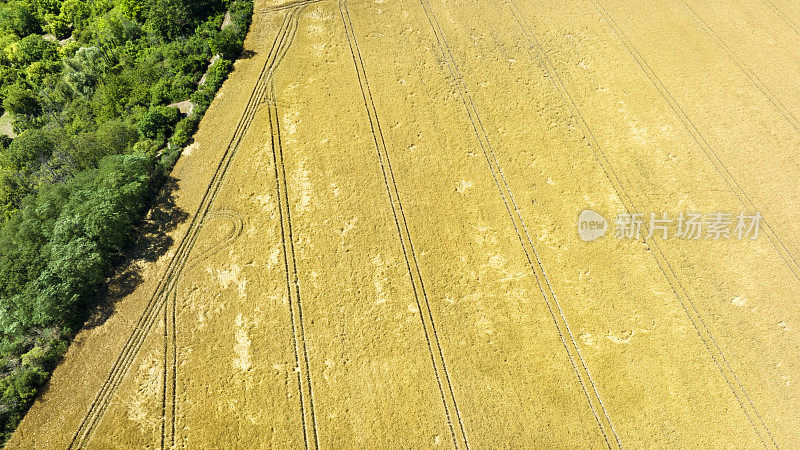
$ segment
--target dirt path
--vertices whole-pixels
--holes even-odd
[[[795,300],[800,283],[798,149],[800,145],[799,8],[787,1],[714,3],[697,0],[546,2],[459,0],[321,2],[258,3],[246,46],[255,56],[239,61],[203,120],[196,141],[175,165],[175,204],[189,216],[170,233],[174,244],[156,263],[141,263],[140,284],[116,304],[108,320],[82,331],[9,445],[13,448],[202,447],[581,447],[792,447],[800,445],[799,315]],[[619,213],[743,212],[763,214],[759,239],[617,239],[612,233],[592,243],[579,239],[575,218],[587,207],[612,220]]]

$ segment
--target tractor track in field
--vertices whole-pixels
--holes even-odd
[[[275,191],[277,196],[280,221],[282,250],[292,335],[292,346],[294,354],[294,365],[298,384],[301,418],[305,448],[314,449],[319,447],[318,435],[309,360],[305,336],[301,292],[294,245],[295,241],[291,217],[291,212],[281,138],[279,117],[276,101],[269,101],[268,106],[274,174],[276,179]],[[276,100],[274,86],[270,80],[269,95],[270,100]]]
[[[750,215],[760,210],[729,171],[714,149],[700,132],[671,93],[667,89],[646,61],[616,23],[611,15],[595,0],[591,0],[594,6],[649,79],[692,137],[693,140],[702,151],[706,157],[740,203]],[[772,245],[797,280],[800,281],[800,264],[791,253],[782,240],[769,224],[768,220],[765,216],[761,221],[766,235]]]
[[[295,1],[289,1],[278,5],[272,6],[260,12],[264,13],[278,11],[295,8],[308,5],[319,2],[324,0],[293,0]]]
[[[702,315],[679,279],[672,265],[666,257],[655,239],[645,239],[649,246],[655,250],[652,254],[660,270],[676,296],[714,362],[758,436],[766,448],[765,434],[777,446],[761,415],[755,407],[753,403],[704,320]],[[548,77],[560,93],[563,99],[575,117],[594,154],[595,158],[617,194],[627,213],[636,213],[637,209],[632,197],[627,192],[620,178],[613,168],[603,149],[594,136],[583,114],[577,106],[540,43],[527,24],[513,0],[507,0],[507,4],[535,55],[535,60],[546,70]],[[595,0],[591,0],[596,7],[602,8]],[[614,29],[615,34],[622,39],[617,33],[618,29]],[[626,47],[630,44],[625,40]]]
[[[181,283],[177,283],[175,287],[169,295],[169,299],[163,311],[164,337],[164,355],[162,371],[162,403],[161,407],[162,427],[162,448],[174,447],[175,442],[175,422],[177,403],[177,363],[178,359],[177,338],[177,294]],[[186,267],[182,271],[188,272],[205,260],[233,243],[242,234],[244,222],[240,215],[236,211],[219,209],[211,212],[202,225],[207,226],[209,218],[220,217],[228,220],[231,225],[231,231],[220,241],[193,258],[188,259]]]
[[[161,448],[172,448],[175,444],[177,397],[177,370],[178,366],[177,343],[177,293],[178,282],[170,297],[172,299],[165,309],[164,314],[165,333],[162,399],[162,423]],[[290,46],[296,33],[301,7],[291,10],[286,14],[278,35],[274,41],[266,62],[251,96],[242,118],[246,118],[239,130],[238,138],[236,133],[232,141],[233,151],[227,164],[232,160],[259,107],[264,101],[275,70]],[[187,261],[189,270],[210,256],[233,242],[242,232],[243,222],[237,213],[224,210],[218,210],[211,213],[229,218],[234,225],[231,234],[220,242],[196,257]],[[190,244],[193,247],[199,233],[195,233]],[[209,217],[205,216],[201,228]]]
[[[455,83],[465,107],[467,115],[504,204],[528,263],[531,268],[554,325],[594,417],[608,447],[621,446],[619,438],[578,346],[567,319],[556,296],[518,207],[487,134],[462,75],[434,13],[426,0],[419,0],[436,39],[437,45]]]
[[[703,32],[707,34],[714,42],[726,55],[745,75],[769,102],[774,108],[799,135],[800,133],[800,123],[796,117],[777,97],[757,75],[753,71],[724,41],[711,27],[708,23],[701,18],[690,5],[683,0],[676,0],[683,10]]]
[[[470,448],[462,417],[455,398],[451,379],[441,345],[414,247],[397,187],[396,181],[366,74],[359,46],[355,35],[346,0],[339,0],[339,8],[358,79],[376,150],[384,182],[392,210],[397,231],[416,302],[439,390],[454,446]]]
[[[187,260],[187,264],[185,268],[188,271],[193,269],[206,260],[234,242],[242,233],[244,225],[244,220],[238,212],[228,209],[216,209],[209,214],[202,226],[208,226],[211,220],[219,218],[228,222],[231,227],[231,231],[227,233],[222,239],[205,249],[199,254]]]
[[[598,0],[590,0],[596,9],[663,97],[691,135],[694,141],[701,149],[742,205],[752,214],[759,210],[739,184],[682,108],[614,20],[612,16],[602,7]],[[706,332],[704,339],[709,341],[711,351],[717,364],[721,361],[720,369],[749,420],[765,447],[767,447],[766,436],[775,447],[779,447],[771,431],[735,372],[686,290],[681,286],[687,301],[702,327]],[[800,267],[779,236],[775,233],[764,216],[762,223],[771,244],[784,261],[797,280],[800,280]],[[670,269],[674,276],[674,271]]]
[[[763,4],[771,10],[788,26],[800,37],[800,27],[784,12],[776,5],[772,1],[768,0],[761,0]]]
[[[285,37],[296,11],[292,9],[286,16],[275,40],[267,60],[234,132],[233,136],[218,165],[187,230],[170,261],[165,272],[139,318],[135,327],[116,359],[109,373],[69,444],[69,448],[84,448],[89,441],[93,432],[105,413],[111,399],[127,373],[155,322],[161,309],[165,307],[171,295],[174,303],[176,286],[180,275],[185,266],[204,221],[222,184],[228,168],[245,133],[253,119],[265,92],[267,76],[272,76],[280,48],[284,46]],[[161,447],[174,443],[174,413],[170,416],[168,425],[167,416],[166,386],[171,383],[164,378],[164,383],[162,404]],[[165,312],[164,319],[171,317],[172,321],[171,326],[175,327],[175,311],[173,306],[170,314]],[[177,356],[173,352],[173,372],[176,371]],[[175,347],[173,335],[173,345],[165,344],[166,352]],[[174,400],[169,409],[174,408]],[[172,395],[176,395],[173,388]]]
[[[82,328],[6,446],[10,448],[228,448],[235,447],[350,448],[641,447],[791,447],[800,441],[800,419],[797,415],[800,315],[793,302],[800,280],[800,240],[792,234],[791,209],[799,204],[794,148],[800,132],[792,59],[800,32],[800,10],[783,0],[708,6],[692,0],[673,0],[637,20],[646,4],[607,0],[578,3],[523,1],[256,0],[241,55],[171,174],[170,196],[159,197],[126,264],[109,279],[102,304]],[[645,219],[627,224],[614,215],[662,209],[701,217],[696,241],[685,236],[685,220],[666,212],[657,229]],[[726,218],[728,234],[714,239],[715,211],[757,214],[757,206],[771,208],[746,233]],[[33,352],[9,368],[23,371]]]

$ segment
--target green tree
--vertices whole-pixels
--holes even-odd
[[[98,127],[97,134],[98,138],[108,150],[108,155],[120,154],[125,152],[133,146],[139,137],[137,130],[133,125],[121,120],[111,120],[103,123]]]
[[[37,10],[37,14],[39,17],[43,17],[48,14],[58,14],[60,10],[60,6],[63,0],[33,0],[33,2],[36,6]]]
[[[155,36],[163,40],[171,40],[178,36],[185,35],[190,31],[191,15],[184,0],[152,0],[152,5],[149,9],[149,16],[146,21],[146,28]]]
[[[65,84],[70,87],[75,95],[90,96],[94,91],[94,86],[101,77],[103,72],[102,50],[97,47],[80,47],[73,57],[64,60],[63,77]]]
[[[81,133],[64,140],[61,147],[64,153],[82,169],[97,167],[102,158],[111,155],[123,153],[130,149],[139,137],[139,132],[135,127],[121,120],[102,122],[96,131]]]
[[[146,16],[148,11],[148,2],[140,0],[118,0],[118,6],[121,12],[128,17],[137,21],[141,23]]]
[[[0,224],[4,224],[21,205],[23,198],[32,192],[28,185],[23,181],[21,175],[16,175],[7,171],[2,171],[0,174]]]
[[[145,138],[163,140],[166,135],[171,131],[172,126],[178,121],[180,112],[177,108],[166,107],[162,106],[156,106],[148,109],[139,122],[139,131]]]
[[[18,41],[15,54],[16,60],[20,65],[25,66],[37,61],[46,60],[56,60],[58,56],[58,45],[52,41],[46,40],[41,36],[36,34],[32,34]]]
[[[13,140],[6,151],[6,155],[13,168],[18,171],[31,172],[37,170],[42,161],[48,159],[52,155],[54,144],[50,138],[45,133],[38,129],[29,129]]]
[[[25,70],[25,74],[28,81],[34,86],[40,88],[47,84],[53,85],[57,82],[60,75],[61,63],[54,61],[41,60],[31,63]]]
[[[101,17],[95,22],[95,26],[99,40],[102,42],[116,46],[124,45],[126,42],[133,41],[141,36],[142,32],[141,25],[123,14],[115,12],[115,13],[105,15]]]
[[[80,170],[95,168],[99,161],[107,154],[102,142],[97,137],[96,132],[84,132],[69,137],[61,144],[64,152],[76,165]]]
[[[63,39],[68,38],[71,34],[71,27],[69,21],[64,16],[53,14],[47,14],[44,16],[47,23],[45,30],[54,35],[58,39]]]
[[[223,10],[226,2],[222,0],[193,0],[191,1],[186,1],[186,7],[190,16],[196,19],[207,16]]]
[[[49,256],[43,249],[50,239],[53,228],[69,196],[70,189],[65,184],[55,184],[43,188],[36,196],[29,196],[23,200],[21,210],[5,224],[0,235],[0,299],[13,297],[22,293],[28,283],[37,278],[46,265]],[[18,306],[12,312],[19,321],[25,321],[27,316],[24,308]]]
[[[19,115],[34,116],[41,114],[41,108],[34,92],[23,84],[19,83],[15,83],[7,89],[5,97],[3,101],[3,107],[7,110]]]
[[[22,355],[21,360],[21,364],[24,366],[37,367],[41,367],[42,363],[46,356],[46,350],[41,347],[36,346],[26,353]]]
[[[217,33],[210,45],[213,52],[222,56],[222,58],[229,60],[235,59],[242,47],[242,41],[233,28],[229,27]]]
[[[36,16],[36,10],[33,4],[28,1],[8,1],[0,10],[0,28],[7,33],[12,33],[22,37],[32,34],[38,34],[42,31]]]
[[[31,324],[41,326],[48,326],[59,320],[73,320],[76,315],[76,309],[98,285],[104,275],[105,265],[96,243],[85,237],[78,237],[63,243],[51,245],[51,259],[47,267],[35,281],[27,286],[24,297],[32,306]]]
[[[20,371],[11,378],[11,384],[7,386],[3,397],[9,397],[13,399],[17,402],[25,404],[32,400],[36,393],[37,389],[47,378],[47,374],[37,368],[26,367],[18,369]]]
[[[120,116],[125,110],[126,102],[129,96],[131,89],[128,79],[122,75],[109,75],[100,83],[98,83],[92,100],[95,114],[101,121],[114,119]]]
[[[75,29],[83,29],[86,24],[87,19],[91,16],[91,9],[84,0],[65,0],[61,7],[61,15],[72,24]]]

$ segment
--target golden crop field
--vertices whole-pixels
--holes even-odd
[[[106,319],[83,329],[7,447],[12,448],[518,448],[551,447],[800,448],[800,155],[800,4],[787,0],[578,0],[294,0],[283,3],[257,0],[244,58],[239,60],[174,169],[174,207],[186,216],[169,233],[169,250],[156,261],[139,261],[140,282],[116,301]],[[650,213],[725,212],[764,216],[758,238],[693,239],[664,238],[659,231],[628,240],[609,233],[591,243],[581,240],[575,219],[588,208],[613,222],[615,214],[640,214],[652,229]]]

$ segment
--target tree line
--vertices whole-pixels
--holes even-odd
[[[10,119],[14,137],[0,135],[0,440],[6,442],[83,322],[101,286],[129,246],[141,218],[229,71],[240,50],[252,13],[252,0],[13,0],[0,2],[0,96],[4,118]],[[191,99],[195,106],[188,117],[169,104]],[[233,24],[220,30],[226,10]],[[209,68],[208,63],[213,54],[222,56]],[[198,83],[207,70],[204,84]]]

